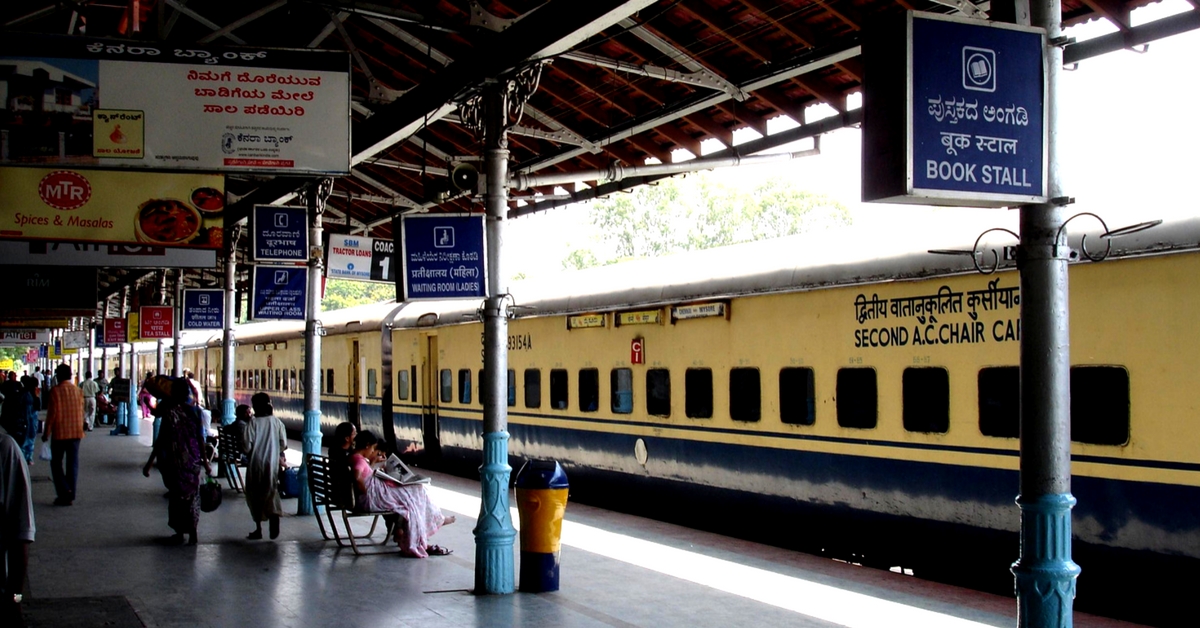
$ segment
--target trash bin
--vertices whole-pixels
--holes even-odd
[[[555,591],[559,590],[560,560],[560,544],[562,523],[568,496],[568,479],[560,464],[554,461],[529,461],[521,469],[516,478],[516,496],[520,520],[520,592],[540,592]]]

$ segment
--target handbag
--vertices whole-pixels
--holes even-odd
[[[205,483],[199,488],[200,502],[200,507],[203,512],[213,512],[221,505],[222,499],[222,487],[213,477],[208,476]]]
[[[52,461],[52,455],[51,446],[49,441],[43,441],[38,454],[39,459],[45,461]]]

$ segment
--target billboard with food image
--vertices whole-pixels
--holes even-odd
[[[0,206],[6,209],[0,219],[0,239],[37,240],[138,244],[165,247],[190,247],[220,249],[223,243],[223,216],[225,201],[223,176],[210,174],[177,174],[25,168],[0,168]]]

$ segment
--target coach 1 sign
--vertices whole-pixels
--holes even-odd
[[[1043,61],[1046,38],[1042,29],[909,11],[901,18],[885,24],[864,40],[863,201],[990,207],[1046,202],[1046,84]]]

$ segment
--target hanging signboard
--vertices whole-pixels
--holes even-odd
[[[184,289],[183,301],[182,329],[187,330],[210,329],[224,329],[224,291],[220,289]]]
[[[130,312],[127,316],[126,328],[127,332],[127,342],[132,343],[139,342],[143,340],[140,334],[139,313],[135,312]]]
[[[864,64],[868,77],[864,84],[863,141],[863,201],[990,207],[1046,202],[1046,80],[1042,69],[1046,37],[1043,29],[910,11],[906,15],[886,23],[864,41]]]
[[[97,299],[97,268],[42,267],[26,265],[4,266],[4,272],[0,273],[0,318],[32,318],[37,312],[54,313],[65,316],[89,316],[94,313]],[[51,325],[22,323],[18,327],[55,327]]]
[[[110,172],[33,168],[0,168],[0,206],[8,210],[0,221],[0,239],[125,243],[164,247],[190,247],[219,249],[223,242],[224,178],[218,175]]]
[[[8,66],[6,99],[21,112],[9,119],[7,149],[0,163],[69,165],[76,167],[260,172],[350,174],[350,56],[345,52],[297,50],[231,49],[194,45],[181,48],[147,43],[10,33],[0,43],[0,65]]]
[[[213,249],[185,248],[171,248],[140,244],[107,244],[84,242],[46,241],[0,241],[0,263],[27,263],[32,265],[117,267],[130,268],[216,268],[217,251]],[[208,236],[218,235],[222,227],[216,223],[217,234],[212,233],[210,225]]]
[[[64,331],[62,336],[64,345],[67,349],[76,349],[88,347],[90,343],[89,338],[89,331],[76,330],[74,331]]]
[[[141,306],[139,310],[139,336],[144,339],[164,339],[173,337],[174,311],[174,306]]]
[[[253,235],[252,250],[253,260],[259,262],[304,262],[308,260],[309,251],[307,213],[305,208],[259,205],[254,207],[253,218]]]
[[[406,300],[444,298],[482,298],[486,293],[484,234],[484,215],[430,214],[417,216],[404,216],[401,225],[402,286],[398,290]]]
[[[50,338],[49,330],[43,329],[12,329],[0,331],[0,343],[7,346],[20,345],[31,345],[49,342]]]
[[[647,324],[660,324],[662,320],[661,315],[661,310],[654,310],[629,312],[621,312],[616,315],[616,326]]]
[[[116,346],[127,341],[127,321],[122,318],[104,318],[104,326],[103,341],[106,346]]]
[[[328,258],[326,266],[328,278],[394,283],[393,271],[395,267],[393,259],[394,241],[339,234],[331,234],[329,238]]]
[[[308,268],[296,266],[269,266],[262,265],[254,267],[253,278],[253,296],[251,318],[255,320],[305,320],[307,300]]]
[[[27,364],[32,364],[38,360],[41,354],[39,349],[35,348],[27,351],[24,361]]]
[[[0,360],[0,371],[9,371],[14,370],[14,360],[10,358],[4,358]]]

